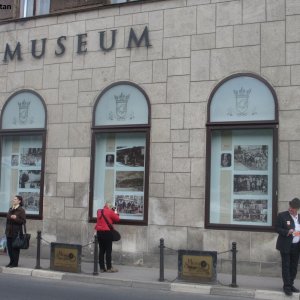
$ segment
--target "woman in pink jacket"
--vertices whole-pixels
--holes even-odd
[[[120,219],[116,209],[113,209],[110,202],[106,202],[103,208],[97,211],[97,222],[95,226],[95,230],[97,231],[97,235],[99,246],[100,251],[99,252],[99,259],[100,271],[101,273],[106,272],[111,273],[119,271],[112,267],[111,261],[112,257],[112,234],[109,227],[107,223],[111,224],[118,222]],[[106,268],[104,261],[104,255],[106,258]]]

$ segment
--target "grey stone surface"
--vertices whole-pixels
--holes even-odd
[[[188,35],[197,33],[196,32],[196,10],[192,7],[187,7],[183,8],[179,8],[171,10],[166,11],[164,15],[164,37],[181,36]]]
[[[170,143],[153,143],[151,146],[151,151],[153,158],[150,163],[150,169],[154,172],[171,172],[172,170],[172,154],[171,156],[172,150],[172,144]]]
[[[175,207],[174,200],[173,198],[166,198],[162,199],[158,198],[154,198],[152,197],[150,202],[149,200],[149,224],[162,225],[173,225],[174,223],[174,216],[175,218],[174,211]]]
[[[266,4],[267,8],[267,21],[284,20],[285,18],[285,1],[283,0],[267,0]]]
[[[255,0],[244,0],[243,3],[243,23],[251,23],[262,22],[266,21],[266,6],[265,1]]]
[[[260,47],[256,46],[251,46],[247,47],[229,48],[211,50],[211,68],[210,79],[215,80],[226,76],[229,74],[243,70],[249,70],[247,71],[258,73],[260,68]]]
[[[167,84],[167,102],[170,103],[176,103],[189,102],[189,97],[190,83],[189,85],[190,80],[190,76],[172,76],[174,77],[169,77]]]
[[[211,5],[209,4],[207,5],[202,5],[197,7],[197,34],[210,33],[215,32],[216,12],[215,5]]]
[[[256,45],[260,44],[260,24],[254,23],[256,24],[251,24],[235,25],[234,28],[234,46],[239,46]]]
[[[261,29],[261,62],[262,66],[270,66],[283,65],[285,62],[285,23],[281,21],[274,22],[266,23],[262,24]],[[272,52],[272,55],[269,54]]]
[[[222,48],[229,47],[233,47],[234,40],[233,27],[234,26],[227,26],[223,27],[218,27],[216,33],[216,48]]]
[[[182,197],[182,198],[191,196],[190,195],[190,174],[186,173],[166,173],[165,176],[165,197],[176,197],[174,198]]]
[[[242,2],[240,1],[229,1],[231,2],[218,3],[217,5],[217,9],[216,13],[217,17],[216,22],[217,26],[226,26],[230,25],[241,24],[242,22]]]

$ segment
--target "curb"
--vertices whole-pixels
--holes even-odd
[[[233,288],[222,286],[199,284],[160,282],[129,280],[118,278],[109,278],[97,275],[97,276],[86,274],[66,273],[55,271],[25,268],[12,268],[0,267],[0,273],[7,274],[21,275],[42,278],[86,283],[95,284],[100,284],[117,286],[137,288],[151,289],[169,291],[175,292],[192,293],[207,295],[238,297],[251,299],[270,300],[300,300],[300,294],[294,294],[288,297],[282,292],[276,291],[239,288]]]

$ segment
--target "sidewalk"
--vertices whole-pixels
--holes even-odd
[[[180,292],[194,293],[212,295],[246,297],[244,298],[279,300],[287,299],[300,300],[300,294],[295,294],[291,297],[287,297],[282,291],[282,282],[281,278],[250,276],[241,275],[237,274],[237,288],[233,288],[229,287],[232,278],[230,274],[217,274],[217,284],[198,284],[185,282],[177,280],[177,270],[165,269],[164,274],[165,282],[159,282],[159,268],[150,268],[121,265],[115,267],[120,271],[117,273],[99,273],[99,275],[93,275],[93,269],[94,267],[92,262],[82,262],[81,267],[81,273],[71,273],[52,271],[50,269],[50,260],[46,259],[41,259],[41,269],[35,269],[36,263],[36,259],[32,257],[28,257],[21,254],[19,268],[7,268],[3,267],[9,262],[8,255],[0,255],[0,273],[23,275],[38,277],[49,278],[59,280],[75,281],[88,283],[114,285],[138,288],[159,289]],[[296,280],[295,286],[300,288],[300,280]]]

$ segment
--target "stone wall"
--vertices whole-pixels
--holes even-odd
[[[222,252],[231,248],[232,240],[237,242],[240,267],[245,273],[278,274],[279,255],[275,249],[276,233],[217,230],[204,229],[206,123],[207,101],[212,90],[219,81],[235,72],[252,72],[265,78],[275,89],[279,102],[279,210],[287,209],[287,201],[300,194],[300,137],[300,100],[300,2],[295,0],[166,0],[161,2],[137,3],[79,13],[33,19],[0,25],[0,57],[4,55],[5,44],[15,45],[17,41],[21,42],[23,61],[0,62],[0,106],[15,91],[25,88],[33,89],[42,96],[47,106],[48,113],[44,199],[44,216],[42,221],[30,221],[28,226],[32,232],[38,229],[42,230],[45,240],[52,241],[87,244],[92,238],[94,225],[88,223],[91,129],[93,106],[97,97],[106,86],[120,80],[130,80],[141,86],[149,96],[152,111],[151,128],[149,200],[149,226],[117,226],[122,234],[122,241],[114,245],[115,259],[121,262],[150,265],[157,262],[159,239],[164,238],[167,247],[174,249],[211,250]],[[126,49],[130,27],[140,34],[146,25],[149,29],[151,47]],[[99,49],[99,31],[109,31],[117,28],[116,48],[107,53]],[[33,59],[30,48],[32,39],[48,38],[44,58]],[[67,36],[65,54],[59,57],[55,56],[56,40],[61,35]],[[77,35],[87,33],[87,53],[77,54]],[[229,254],[219,256],[223,270],[228,270]],[[176,259],[171,259],[171,265],[177,268]]]

